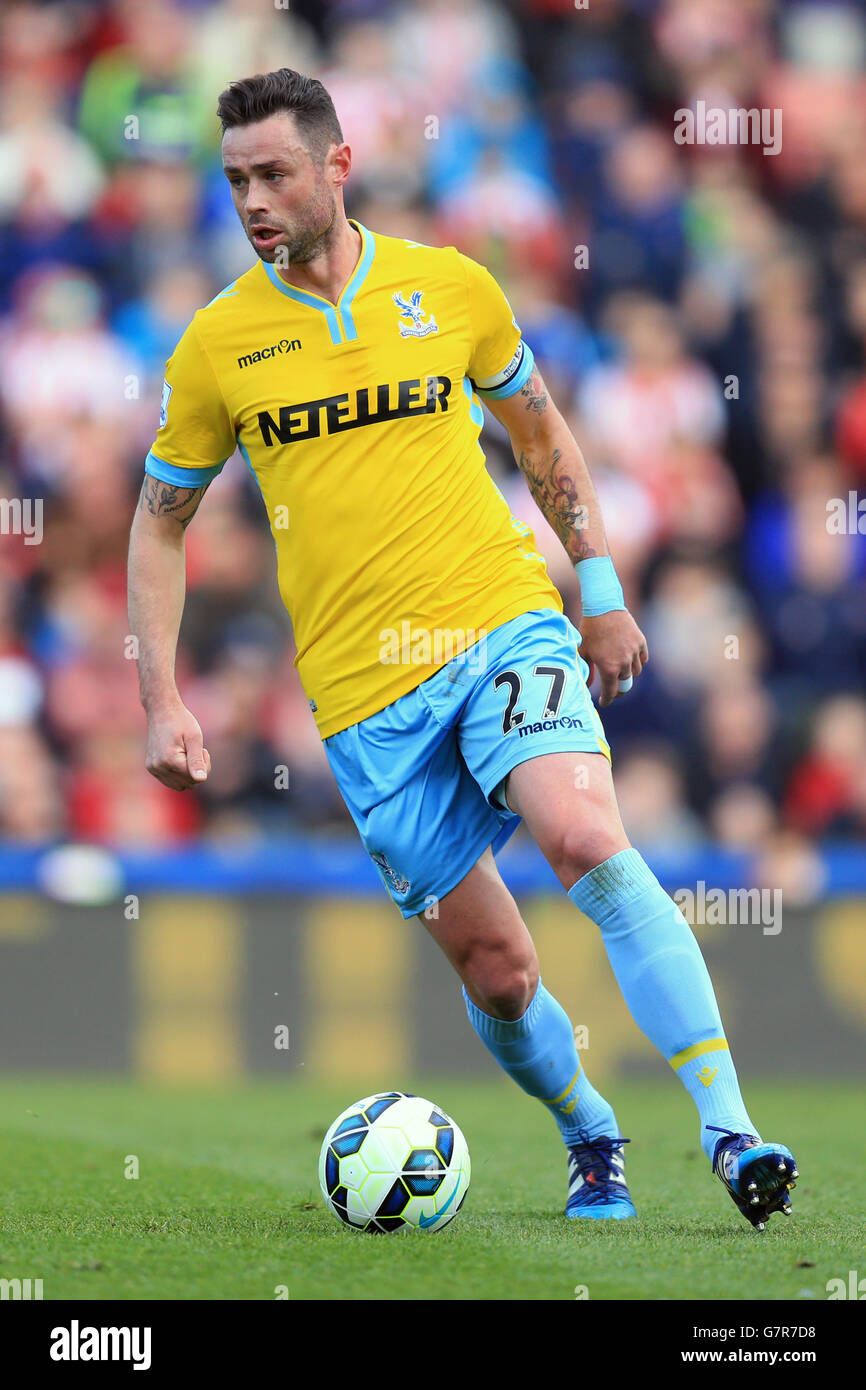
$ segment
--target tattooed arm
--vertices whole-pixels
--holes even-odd
[[[541,512],[563,544],[573,564],[588,559],[610,555],[599,505],[586,461],[564,418],[550,398],[540,373],[535,368],[520,391],[502,400],[488,399],[484,402],[508,432],[516,461]],[[597,664],[602,680],[601,705],[607,705],[619,694],[618,680],[639,675],[648,655],[645,639],[627,610],[615,610],[596,617],[584,617],[581,624],[583,654]]]
[[[585,460],[570,430],[549,395],[539,372],[535,369],[519,393],[505,399],[484,401],[508,431],[516,461],[540,510],[564,546],[573,563],[609,553],[598,502]]]
[[[136,637],[141,698],[148,719],[147,768],[161,783],[182,791],[207,777],[211,764],[198,723],[184,705],[175,683],[175,654],[185,598],[186,578],[184,533],[209,484],[190,489],[172,485],[145,474],[131,530],[128,566],[128,599],[130,631]]]
[[[145,474],[138,502],[137,511],[144,511],[152,517],[168,517],[176,519],[184,530],[194,515],[209,484],[204,484],[195,488],[185,488],[163,482],[149,474]]]

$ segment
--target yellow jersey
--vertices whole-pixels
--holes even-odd
[[[145,464],[147,472],[170,484],[193,488],[212,479],[238,448],[253,472],[263,495],[277,552],[280,593],[293,622],[299,676],[323,739],[355,724],[413,690],[460,651],[509,619],[537,608],[563,609],[529,527],[514,518],[487,468],[479,440],[483,416],[478,396],[505,397],[521,389],[534,364],[502,290],[486,269],[452,247],[438,248],[374,233],[353,221],[362,238],[361,258],[336,303],[287,284],[273,265],[261,261],[195,314],[167,365],[159,430]]]

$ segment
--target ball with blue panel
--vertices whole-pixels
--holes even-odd
[[[346,1109],[331,1125],[323,1141],[319,1164],[319,1183],[329,1209],[347,1226],[370,1233],[388,1233],[408,1226],[428,1230],[440,1230],[452,1220],[463,1204],[470,1183],[470,1159],[465,1137],[453,1120],[432,1102],[411,1094],[394,1091],[366,1097]]]

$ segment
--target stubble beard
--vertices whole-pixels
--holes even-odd
[[[312,198],[291,233],[286,233],[286,240],[270,251],[259,251],[253,244],[260,259],[271,264],[278,262],[280,268],[309,263],[328,249],[335,234],[336,212],[336,200],[332,190],[323,186]]]

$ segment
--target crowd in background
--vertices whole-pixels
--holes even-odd
[[[44,499],[43,541],[0,535],[0,837],[29,843],[61,837],[154,847],[196,836],[234,837],[349,826],[294,670],[291,626],[276,594],[274,553],[263,505],[244,461],[234,458],[210,489],[187,536],[188,594],[177,665],[181,694],[202,725],[214,770],[194,795],[167,791],[144,770],[144,728],[124,602],[129,524],[157,419],[164,363],[195,310],[254,262],[221,174],[215,98],[229,79],[286,65],[324,80],[355,156],[346,210],[375,231],[461,247],[500,279],[549,387],[589,460],[626,598],[649,640],[652,661],[630,695],[605,712],[624,820],[636,844],[673,850],[709,838],[728,848],[772,849],[866,832],[866,535],[856,532],[857,501],[866,495],[866,23],[862,5],[739,0],[485,0],[291,0],[198,0],[9,0],[0,14],[0,498]],[[675,112],[701,99],[713,107],[782,109],[782,150],[675,143]],[[565,555],[532,503],[501,429],[489,414],[481,443],[515,513],[530,522],[571,615],[579,617],[577,585]],[[828,524],[830,499],[846,502],[846,526]]]

